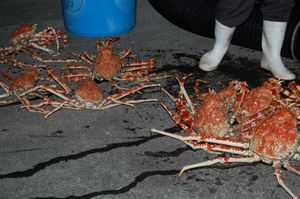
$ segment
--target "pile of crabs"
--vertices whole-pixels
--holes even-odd
[[[246,82],[233,80],[229,82],[229,86],[219,91],[211,89],[206,92],[202,92],[200,86],[205,81],[195,80],[195,92],[193,96],[189,95],[185,87],[186,82],[193,73],[181,77],[165,74],[155,74],[152,70],[156,64],[154,59],[136,61],[135,56],[129,48],[119,53],[114,53],[111,43],[120,40],[115,37],[109,37],[104,41],[96,42],[97,54],[91,54],[85,51],[81,54],[70,52],[74,59],[57,58],[67,44],[68,37],[55,28],[49,27],[37,33],[37,24],[22,24],[11,35],[11,45],[0,49],[0,63],[9,65],[8,69],[1,75],[0,85],[4,91],[0,96],[0,104],[7,104],[18,101],[29,111],[43,113],[46,117],[63,108],[69,109],[82,110],[88,109],[101,110],[120,105],[127,105],[132,106],[137,103],[159,101],[155,99],[143,99],[129,98],[129,95],[136,93],[140,95],[142,89],[157,87],[170,98],[173,108],[168,107],[165,102],[161,102],[162,106],[182,131],[174,133],[154,129],[150,131],[177,139],[182,141],[194,149],[201,149],[221,156],[211,160],[183,167],[179,175],[189,169],[206,166],[218,163],[249,163],[261,161],[272,165],[278,182],[288,193],[293,199],[298,197],[286,186],[282,173],[282,167],[300,175],[300,168],[292,162],[300,159],[300,135],[297,129],[300,117],[300,86],[293,82],[289,82],[287,87],[282,86],[283,82],[275,78],[270,78],[259,87],[250,89]],[[159,84],[151,81],[170,77],[175,78],[180,86],[177,98],[173,96]],[[101,82],[108,82],[118,91],[109,95],[103,92]],[[63,63],[58,73],[48,63]],[[20,59],[25,55],[31,57],[35,62],[30,62]],[[21,69],[15,77],[10,77],[15,68]],[[42,57],[40,52],[49,54],[51,58]],[[49,46],[56,46],[56,50],[52,50]]]
[[[207,166],[219,163],[244,163],[263,162],[272,165],[275,171],[275,175],[279,184],[289,193],[292,198],[298,198],[285,184],[281,168],[283,167],[299,175],[300,175],[300,167],[292,163],[293,160],[300,160],[300,135],[297,129],[300,117],[300,86],[293,82],[288,83],[288,89],[284,89],[280,80],[274,78],[270,78],[257,88],[249,89],[246,82],[234,81],[229,82],[229,86],[217,92],[211,88],[205,93],[200,91],[200,86],[203,80],[196,80],[195,87],[195,93],[192,99],[188,94],[184,86],[190,74],[180,78],[176,78],[179,84],[180,90],[177,98],[173,97],[168,91],[165,91],[175,105],[175,112],[170,109],[165,103],[161,103],[163,107],[178,126],[184,130],[184,133],[178,134],[152,129],[151,131],[177,139],[182,141],[194,149],[202,149],[210,153],[220,154],[220,156],[214,159],[192,165],[184,166],[179,174],[179,177],[185,171],[190,169]]]
[[[132,106],[137,103],[145,102],[158,101],[155,99],[133,99],[128,98],[129,95],[140,92],[143,88],[158,87],[161,85],[149,81],[168,77],[168,75],[157,75],[151,71],[155,65],[155,59],[139,61],[134,60],[135,56],[129,48],[119,53],[114,53],[111,43],[119,40],[121,38],[113,37],[109,37],[104,41],[96,42],[97,52],[95,55],[85,52],[80,54],[69,52],[74,58],[57,58],[66,46],[68,39],[67,35],[63,34],[60,30],[50,27],[38,32],[36,24],[22,24],[11,33],[9,46],[0,48],[0,63],[5,64],[9,66],[7,70],[1,74],[0,85],[5,93],[0,94],[0,104],[7,104],[19,101],[25,109],[31,112],[38,112],[44,114],[46,118],[61,108],[80,110],[90,109],[101,110],[113,107],[119,105],[125,105]],[[104,93],[100,82],[109,82],[117,91],[110,94]],[[57,68],[53,69],[50,64],[65,64]],[[45,54],[50,56],[50,59],[40,55]],[[33,99],[39,103],[32,103]],[[54,46],[56,46],[55,50],[50,49]],[[27,61],[23,56],[27,57]],[[16,68],[20,69],[16,72]]]

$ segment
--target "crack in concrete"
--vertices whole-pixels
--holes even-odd
[[[54,164],[56,164],[63,161],[76,160],[80,159],[88,155],[94,154],[97,153],[101,153],[109,151],[114,149],[126,147],[138,146],[158,137],[163,137],[160,135],[153,135],[155,136],[147,137],[143,137],[143,138],[136,141],[128,142],[115,143],[107,145],[106,147],[92,149],[78,153],[64,156],[59,156],[44,162],[41,162],[33,166],[33,168],[21,171],[17,171],[4,174],[0,174],[0,179],[15,178],[21,178],[33,176],[36,173]]]
[[[109,190],[105,190],[97,192],[94,192],[79,196],[75,196],[73,195],[61,198],[55,197],[40,197],[30,198],[33,199],[89,199],[97,196],[110,195],[114,195],[123,194],[130,191],[130,190],[134,188],[141,182],[150,177],[158,175],[162,176],[175,175],[179,173],[181,171],[179,170],[158,170],[154,171],[147,171],[143,172],[137,176],[136,176],[134,181],[123,187],[119,189],[113,190],[114,189]]]

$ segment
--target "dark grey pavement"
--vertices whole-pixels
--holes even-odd
[[[271,165],[261,163],[255,164],[215,165],[217,166],[191,170],[178,180],[177,175],[182,166],[210,159],[214,156],[203,151],[193,151],[182,142],[166,137],[150,134],[150,129],[155,128],[173,131],[175,125],[158,103],[137,104],[135,108],[121,106],[103,111],[84,111],[60,110],[48,119],[37,113],[32,113],[20,108],[20,104],[0,107],[0,198],[6,199],[15,198],[178,198],[289,198],[288,194],[278,185]],[[214,72],[206,73],[197,69],[198,58],[211,47],[213,40],[193,34],[178,28],[161,17],[149,4],[147,0],[137,0],[137,25],[131,32],[122,36],[121,48],[130,47],[142,59],[156,57],[161,72],[167,72],[180,75],[193,71],[196,77],[209,81],[207,86],[217,89],[225,87],[230,79],[246,80],[250,87],[257,86],[269,77],[269,73],[259,68],[259,60],[262,53],[232,45],[221,66]],[[64,30],[60,1],[56,0],[1,0],[0,5],[0,46],[7,46],[9,34],[20,23],[37,23],[41,29],[49,25]],[[83,38],[70,35],[71,39],[68,44],[66,51],[81,52],[87,50],[92,53],[96,52],[95,42],[97,38]],[[284,170],[285,181],[290,188],[300,197],[300,176]],[[300,78],[300,64],[297,60],[283,59],[289,69],[295,72],[299,82]],[[177,86],[174,80],[160,81],[168,90],[176,92]],[[144,97],[156,97],[160,99],[168,100],[153,89],[145,92]],[[187,83],[188,91],[192,91],[193,78]]]

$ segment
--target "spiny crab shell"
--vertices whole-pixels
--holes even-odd
[[[209,91],[209,92],[203,100],[203,104],[200,106],[196,106],[194,118],[194,127],[197,133],[198,132],[205,132],[205,135],[224,137],[228,134],[231,128],[228,120],[227,111],[228,107],[229,108],[222,97],[218,95],[215,91]]]
[[[89,104],[91,105],[100,103],[103,99],[103,92],[102,90],[94,80],[90,79],[86,79],[79,82],[75,90],[75,95],[77,99],[81,102],[86,103],[88,106]]]
[[[274,101],[274,97],[278,99],[279,98],[279,94],[282,88],[281,85],[280,81],[274,78],[269,78],[268,81],[264,82],[262,86],[255,88],[252,89],[246,93],[243,100],[241,105],[240,110],[237,115],[237,119],[238,123],[243,123],[250,117],[264,110],[269,107]]]
[[[252,137],[251,141],[250,148],[256,153],[267,163],[272,163],[273,160],[279,160],[283,161],[288,158],[295,153],[299,144],[299,139],[300,137],[297,131],[297,119],[293,113],[287,109],[277,109],[274,113],[266,117],[263,122],[259,124],[256,128],[252,129]]]
[[[10,38],[11,43],[15,46],[16,46],[23,43],[27,40],[31,38],[35,33],[37,28],[37,24],[22,24],[17,28],[16,28],[14,32],[11,33]]]
[[[121,68],[123,63],[119,55],[115,55],[113,52],[112,48],[109,46],[103,46],[97,55],[94,64],[94,69],[96,73],[96,75],[102,77],[107,80],[110,80],[117,75]]]
[[[17,95],[29,89],[34,87],[35,85],[35,84],[39,78],[40,73],[39,72],[37,69],[33,69],[24,72],[18,75],[13,81],[9,89]]]
[[[234,104],[235,100],[236,90],[235,86],[236,82],[232,81],[229,86],[223,89],[217,93],[217,92],[213,90],[209,90],[208,93],[201,93],[203,94],[198,93],[196,94],[198,99],[202,100],[202,104],[196,106],[194,117],[194,127],[196,130],[196,132],[204,132],[205,135],[221,137],[227,137],[232,130],[229,118],[230,118],[230,111]]]

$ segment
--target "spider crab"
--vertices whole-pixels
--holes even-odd
[[[298,118],[299,116],[295,108],[295,107],[299,106],[300,87],[294,82],[290,82],[288,85],[289,90],[282,87],[282,81],[276,78],[271,77],[260,86],[247,91],[244,96],[238,111],[236,115],[236,123],[235,127],[236,136],[238,135],[246,138],[251,131],[249,131],[268,115],[272,114],[277,108],[283,108],[294,109]]]
[[[73,62],[77,60],[65,59],[47,59],[40,56],[34,51],[31,49],[35,49],[54,55],[58,54],[56,52],[46,47],[55,42],[57,46],[57,51],[60,51],[64,49],[66,45],[68,39],[66,35],[61,33],[60,31],[52,27],[48,27],[40,32],[37,32],[37,24],[22,24],[12,32],[10,36],[10,41],[11,45],[7,47],[0,48],[0,63],[6,63],[11,64],[14,66],[22,67],[24,66],[35,67],[42,66],[39,64],[27,63],[16,57],[19,52],[26,54],[35,59],[41,62]],[[62,42],[59,41],[62,40]]]
[[[209,118],[201,118],[208,123],[216,124],[216,127],[207,129],[212,132],[216,129],[222,133],[205,133],[188,130],[190,129],[178,122],[190,117],[190,113],[184,112],[178,115],[170,114],[174,121],[186,131],[189,135],[179,135],[153,129],[150,131],[155,132],[183,141],[194,149],[204,149],[214,153],[224,154],[224,157],[220,157],[210,160],[192,165],[184,166],[179,174],[180,177],[186,170],[207,166],[219,163],[244,163],[263,162],[268,164],[272,164],[278,182],[289,195],[293,198],[298,198],[286,185],[282,174],[282,167],[300,175],[300,168],[293,164],[290,160],[300,160],[300,135],[297,129],[298,121],[300,113],[299,106],[299,86],[293,82],[289,84],[291,91],[285,90],[281,87],[281,82],[274,78],[270,78],[260,87],[250,90],[246,90],[240,93],[236,99],[240,101],[230,109],[234,110],[230,115],[230,122],[223,122],[222,128],[218,128],[218,121],[222,121],[219,117]],[[209,109],[201,108],[208,113],[202,115],[208,117],[217,107],[207,105],[215,103],[211,96],[211,91],[204,95],[209,102],[205,102],[205,97],[202,106],[207,106]],[[232,134],[223,133],[227,131],[228,124],[231,124]],[[204,129],[207,124],[200,122]],[[197,130],[197,125],[189,124]],[[231,113],[225,108],[225,114]],[[223,96],[223,89],[218,95]],[[228,97],[221,99],[228,102]],[[179,103],[183,105],[188,102],[186,101]],[[220,108],[221,116],[224,109]],[[195,122],[196,116],[194,116],[192,122]],[[220,107],[223,107],[222,103],[218,103]],[[227,156],[232,153],[235,156]],[[231,87],[230,85],[225,91]],[[198,113],[200,118],[201,113]],[[196,120],[198,122],[202,120]]]
[[[162,78],[169,77],[169,75],[162,75],[162,76],[150,74],[151,71],[155,64],[155,60],[151,59],[143,61],[139,61],[128,63],[125,62],[125,59],[134,57],[130,49],[126,49],[118,54],[115,54],[111,46],[111,42],[121,39],[117,37],[108,37],[105,42],[96,42],[97,49],[97,53],[95,56],[85,51],[83,54],[78,54],[72,53],[77,57],[88,63],[91,66],[83,65],[67,65],[63,67],[61,75],[64,78],[66,78],[71,81],[76,81],[81,80],[87,78],[97,79],[101,81],[105,80],[109,81],[118,88],[122,88],[117,81],[145,81]]]
[[[252,138],[244,140],[233,139],[231,138],[213,139],[208,138],[204,140],[199,139],[195,136],[185,137],[184,140],[189,141],[193,140],[198,142],[204,141],[212,144],[223,145],[221,150],[217,147],[211,147],[211,150],[218,152],[226,152],[238,156],[228,156],[220,157],[200,163],[184,166],[179,174],[180,175],[187,170],[211,165],[219,163],[223,164],[226,163],[244,163],[263,162],[269,164],[271,164],[275,171],[275,175],[279,184],[292,198],[296,199],[298,197],[285,185],[284,178],[282,175],[282,167],[283,167],[299,175],[300,175],[300,168],[290,162],[293,160],[300,160],[300,139],[299,132],[297,132],[297,119],[295,113],[294,113],[286,108],[280,108],[264,118],[261,122],[250,131],[251,137]]]
[[[80,110],[92,109],[93,110],[102,110],[110,108],[116,106],[121,105],[125,105],[132,106],[135,104],[145,102],[156,102],[158,99],[122,99],[127,96],[137,92],[143,89],[153,87],[160,87],[160,84],[149,84],[146,82],[136,85],[127,90],[120,91],[114,94],[107,96],[105,96],[101,87],[91,78],[87,78],[79,82],[74,90],[74,94],[71,96],[65,95],[58,92],[52,91],[53,94],[62,99],[62,101],[55,100],[51,99],[47,96],[45,96],[42,102],[38,104],[33,105],[29,105],[26,107],[35,108],[39,108],[45,105],[52,105],[55,109],[50,112],[45,116],[46,118],[55,112],[62,108]]]
[[[19,74],[15,78],[11,78],[8,74],[3,74],[5,81],[0,80],[0,87],[6,92],[0,95],[0,100],[1,98],[0,104],[7,104],[12,103],[17,101],[14,99],[9,98],[14,97],[23,104],[23,106],[27,108],[28,111],[33,112],[39,112],[45,114],[47,114],[49,111],[45,109],[37,107],[33,107],[27,96],[35,96],[40,98],[44,98],[44,96],[38,93],[35,93],[35,91],[45,91],[56,94],[61,95],[64,93],[69,93],[70,91],[66,84],[55,74],[52,68],[47,67],[47,73],[57,82],[64,88],[62,89],[57,89],[55,85],[43,84],[37,85],[38,81],[42,79],[40,75],[41,74],[40,69],[33,69],[27,70]]]
[[[180,78],[176,78],[180,86],[180,90],[177,99],[174,99],[168,92],[167,94],[172,98],[175,103],[177,113],[174,113],[169,109],[165,103],[161,103],[164,108],[178,126],[185,130],[186,133],[190,136],[201,136],[205,137],[208,136],[220,138],[232,136],[233,129],[232,122],[241,103],[241,101],[247,89],[247,84],[244,82],[232,81],[228,87],[218,92],[210,89],[207,93],[202,93],[196,88],[196,97],[203,102],[202,104],[192,103],[184,87],[186,81],[192,74]],[[192,141],[187,141],[186,143],[194,148],[206,150],[210,152],[211,144],[203,143],[199,143]],[[172,137],[178,138],[178,136],[184,138],[185,135],[181,136],[172,134],[167,132],[163,132],[152,128],[152,131]],[[196,85],[198,86],[202,81],[198,80]]]

